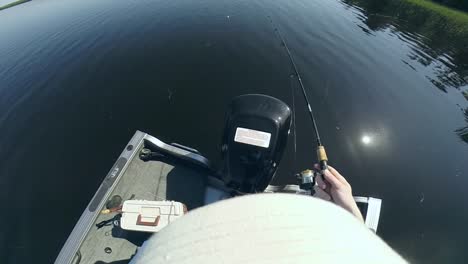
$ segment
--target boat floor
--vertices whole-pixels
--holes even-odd
[[[143,161],[135,154],[116,183],[115,188],[108,197],[108,200],[117,195],[121,197],[123,201],[131,199],[134,200],[175,200],[184,203],[189,210],[203,205],[206,183],[206,176],[186,166],[180,165],[174,166],[168,163],[161,161]],[[113,222],[119,220],[120,214],[116,213],[99,214],[84,239],[79,249],[76,259],[80,264],[97,263],[128,263],[138,247],[152,234],[141,232],[125,231]],[[105,205],[98,208],[99,211],[106,209]],[[136,152],[138,154],[142,146]]]
[[[172,144],[167,144],[145,133],[137,131],[113,166],[75,226],[55,262],[62,264],[102,264],[106,263],[119,264],[128,263],[135,254],[138,248],[152,234],[150,233],[123,230],[119,225],[120,212],[102,213],[104,209],[116,208],[126,200],[171,200],[184,203],[189,211],[201,206],[230,197],[233,193],[214,175],[210,162],[196,151],[180,145]],[[366,204],[366,224],[375,231],[379,220],[381,199],[366,197],[355,197],[356,201]],[[280,188],[269,186],[266,192],[279,192],[302,193],[298,185],[289,185]],[[151,149],[159,154],[150,161],[145,161],[140,158],[140,153],[143,148]],[[109,201],[122,200],[116,204],[109,206]]]

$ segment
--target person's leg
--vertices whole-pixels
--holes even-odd
[[[258,194],[229,199],[194,210],[171,224],[144,244],[133,260],[133,264],[167,263],[311,263],[406,263],[403,259],[361,222],[343,209],[331,203],[306,196],[287,194]]]

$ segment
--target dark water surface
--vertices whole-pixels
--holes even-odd
[[[29,2],[0,12],[0,194],[2,210],[0,224],[0,263],[48,263],[53,261],[80,215],[125,144],[138,128],[168,142],[175,141],[198,149],[212,160],[217,161],[226,105],[232,97],[246,93],[266,93],[292,104],[290,75],[292,71],[286,55],[267,16],[271,15],[287,40],[299,67],[318,119],[322,136],[332,163],[349,179],[356,194],[380,197],[384,200],[379,235],[413,263],[457,263],[467,259],[468,175],[468,125],[468,104],[461,92],[467,90],[468,59],[459,47],[467,44],[466,39],[456,43],[437,39],[437,34],[427,36],[428,29],[422,24],[394,17],[372,1],[304,0],[282,1],[206,1],[120,0],[80,1],[45,0]],[[296,162],[290,143],[276,180],[280,183],[292,182],[291,172],[310,167],[314,161],[312,129],[299,93],[296,93],[298,149]]]

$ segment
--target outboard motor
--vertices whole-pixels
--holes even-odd
[[[286,145],[291,124],[291,110],[286,104],[278,99],[269,96],[257,94],[249,94],[235,97],[230,105],[226,114],[226,122],[223,137],[222,152],[222,156],[224,164],[221,175],[222,179],[227,186],[243,193],[262,192],[268,185],[274,176],[284,151]]]

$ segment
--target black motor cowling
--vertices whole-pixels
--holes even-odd
[[[224,164],[221,176],[226,185],[238,191],[246,193],[261,192],[266,188],[274,176],[284,151],[287,142],[289,130],[291,125],[291,110],[286,104],[278,99],[269,96],[257,94],[248,94],[234,98],[230,105],[226,114],[226,122],[223,136],[222,155]]]

